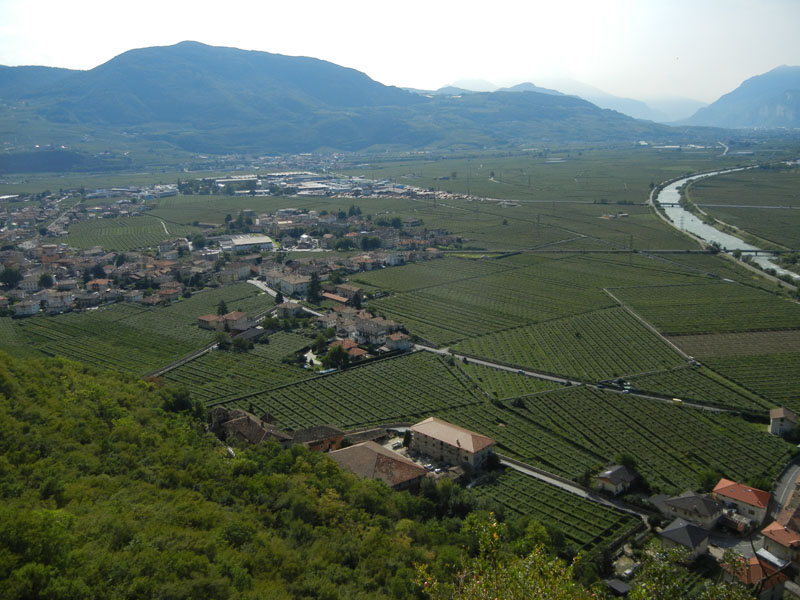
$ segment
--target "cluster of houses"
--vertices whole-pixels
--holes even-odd
[[[317,325],[324,329],[334,329],[341,340],[350,341],[352,345],[345,345],[345,349],[364,344],[376,347],[382,347],[385,351],[408,350],[412,344],[409,336],[401,331],[403,325],[394,321],[373,315],[368,311],[345,305],[336,305],[334,309],[316,319]]]
[[[211,410],[211,430],[223,440],[255,444],[273,440],[286,449],[299,443],[314,451],[328,452],[331,459],[360,477],[381,480],[394,489],[414,491],[418,490],[422,480],[434,474],[429,464],[425,466],[418,463],[429,460],[452,466],[461,474],[467,468],[471,473],[486,470],[495,440],[433,416],[407,428],[411,435],[409,448],[401,448],[402,443],[396,442],[391,449],[375,441],[388,439],[387,429],[379,428],[365,432],[345,432],[331,425],[322,425],[290,432],[283,431],[270,422],[269,418],[260,418],[246,411],[218,406]],[[421,461],[409,460],[407,454],[422,457]]]
[[[708,552],[710,534],[717,526],[739,534],[753,534],[755,555],[744,558],[736,565],[723,566],[728,580],[737,579],[746,585],[760,584],[761,600],[782,598],[784,584],[800,572],[798,553],[800,543],[800,479],[794,493],[776,519],[764,527],[769,512],[771,493],[722,477],[710,494],[701,494],[689,491],[674,497],[659,495],[651,499],[664,516],[673,520],[658,533],[665,547],[681,547],[686,549],[692,561]]]

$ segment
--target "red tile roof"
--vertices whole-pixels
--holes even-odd
[[[772,539],[783,546],[788,547],[795,547],[800,546],[800,533],[799,533],[781,525],[778,521],[775,521],[761,531],[763,535]]]
[[[735,567],[736,570],[734,574],[740,582],[747,586],[756,584],[766,579],[763,585],[763,589],[769,589],[785,582],[790,578],[786,575],[759,558],[755,556],[748,559],[741,558],[741,564]],[[733,571],[729,565],[722,566],[727,572]]]
[[[749,487],[733,481],[722,478],[712,491],[716,496],[721,496],[759,508],[766,508],[770,498],[770,493],[759,489]]]

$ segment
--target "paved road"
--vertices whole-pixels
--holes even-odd
[[[469,363],[476,364],[540,379],[567,385],[582,385],[584,382],[537,372],[504,365],[451,352],[449,348],[435,348],[428,346],[417,344],[413,347],[417,350],[430,352],[444,356],[450,356],[457,360],[462,360],[466,359]]]
[[[435,348],[415,343],[415,350],[431,352],[443,356],[450,356],[457,360],[466,360],[470,363],[488,367],[565,385],[584,385],[606,391],[620,394],[625,393],[631,396],[652,400],[668,404],[675,404],[675,400],[633,391],[624,392],[621,388],[611,387],[604,384],[592,384],[581,381],[508,366],[451,352],[449,348]],[[681,401],[679,405],[716,413],[725,412],[738,412],[734,409],[730,409],[708,406],[685,401]]]
[[[262,282],[254,279],[250,279],[246,282],[253,285],[272,296],[273,298],[277,295],[277,291],[272,289]]]
[[[800,475],[800,457],[797,457],[776,482],[774,487],[769,506],[769,514],[774,520],[778,515],[783,507],[788,501],[792,493],[796,487],[795,483]]]
[[[509,460],[505,458],[500,458],[500,464],[524,474],[542,481],[590,501],[596,502],[603,505],[623,511],[627,513],[646,520],[649,514],[637,510],[621,502],[609,498],[578,485],[548,474],[533,467],[528,468],[517,461]]]

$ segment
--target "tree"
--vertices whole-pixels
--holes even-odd
[[[307,295],[308,301],[314,304],[318,304],[320,301],[320,295],[321,287],[319,277],[315,271],[311,276],[311,280],[309,284]]]
[[[345,369],[349,364],[349,355],[342,345],[336,345],[328,351],[328,353],[320,359],[325,368],[334,368]]]
[[[275,305],[281,304],[284,302],[284,298],[281,292],[279,290],[276,294],[274,301],[275,300]]]
[[[229,312],[226,304],[224,300],[222,299],[218,302],[217,309],[217,314],[218,316],[222,316],[228,313]]]
[[[240,336],[236,336],[238,337],[233,338],[232,343],[233,351],[242,353],[251,349],[255,346],[252,341],[247,339]]]
[[[357,309],[361,309],[362,307],[361,297],[360,294],[355,294],[352,299],[351,302],[353,307]]]
[[[231,346],[231,341],[229,336],[226,332],[218,331],[215,335],[215,341],[218,346],[220,350],[228,350]]]
[[[38,282],[39,287],[44,288],[52,288],[54,284],[54,279],[52,275],[44,271],[40,276]]]
[[[366,236],[361,237],[361,249],[365,251],[375,250],[381,247],[381,242],[380,238],[376,237]]]
[[[0,282],[6,285],[10,289],[14,288],[23,280],[23,276],[20,270],[12,267],[6,267],[0,274]]]

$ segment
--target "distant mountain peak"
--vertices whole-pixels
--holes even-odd
[[[681,123],[692,125],[711,126],[730,128],[800,128],[800,66],[781,65],[765,73],[748,78],[734,90],[724,95],[707,107],[699,109],[694,115]]]

